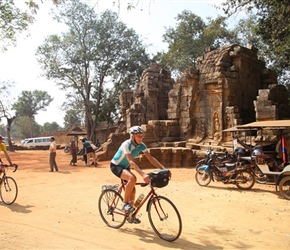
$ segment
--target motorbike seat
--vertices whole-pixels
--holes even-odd
[[[221,155],[217,155],[217,159],[221,162],[222,162],[228,159],[227,155],[223,155],[225,154]]]
[[[235,167],[236,163],[234,162],[228,162],[224,163],[226,167],[233,168],[231,167]]]

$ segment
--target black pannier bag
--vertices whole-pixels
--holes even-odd
[[[167,186],[170,178],[170,171],[166,169],[164,170],[157,170],[149,174],[151,178],[151,183],[150,181],[151,186],[160,188],[163,187]]]

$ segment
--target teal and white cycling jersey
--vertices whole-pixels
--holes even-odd
[[[129,139],[125,141],[124,141],[114,156],[111,162],[115,165],[121,166],[121,167],[125,168],[123,169],[128,168],[129,164],[129,163],[127,159],[126,154],[132,154],[133,158],[136,158],[140,153],[141,152],[147,152],[148,150],[146,146],[143,142],[136,146],[134,144],[132,140],[133,139]]]

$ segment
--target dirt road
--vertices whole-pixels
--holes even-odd
[[[78,166],[74,167],[69,165],[70,157],[60,150],[56,153],[60,172],[48,172],[48,151],[18,151],[10,154],[13,162],[19,164],[19,169],[16,173],[9,172],[9,175],[16,179],[19,187],[19,196],[13,205],[8,206],[0,202],[1,226],[1,249],[205,249],[290,249],[290,232],[289,228],[290,208],[290,201],[281,198],[273,186],[255,184],[251,191],[241,191],[232,185],[225,185],[221,183],[212,183],[207,187],[201,187],[197,185],[194,179],[195,170],[187,168],[172,169],[172,179],[167,187],[158,190],[159,194],[169,197],[176,205],[181,215],[183,222],[183,232],[177,241],[170,243],[160,239],[156,236],[150,226],[145,209],[142,208],[141,224],[137,225],[127,223],[120,229],[111,229],[104,224],[99,215],[97,205],[102,185],[107,184],[118,184],[118,179],[110,173],[108,162],[102,162],[99,167],[84,167],[82,162],[78,162]],[[142,191],[137,190],[137,195]]]

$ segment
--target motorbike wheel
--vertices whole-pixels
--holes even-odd
[[[70,152],[70,149],[68,148],[64,148],[64,152],[67,154],[71,153]]]
[[[251,170],[253,171],[256,178],[255,178],[257,183],[261,184],[265,184],[268,180],[268,179],[267,175],[263,174],[261,170],[255,165],[255,167]]]
[[[281,195],[286,199],[290,200],[290,176],[285,176],[287,177],[282,178],[279,184],[279,190]]]
[[[207,186],[211,181],[211,179],[209,173],[207,172],[203,169],[197,169],[195,175],[195,179],[197,183],[201,186]]]
[[[237,173],[236,179],[236,183],[235,183],[238,188],[243,190],[247,190],[251,189],[254,185],[255,183],[255,179],[254,175],[250,172],[246,171],[241,171]]]

